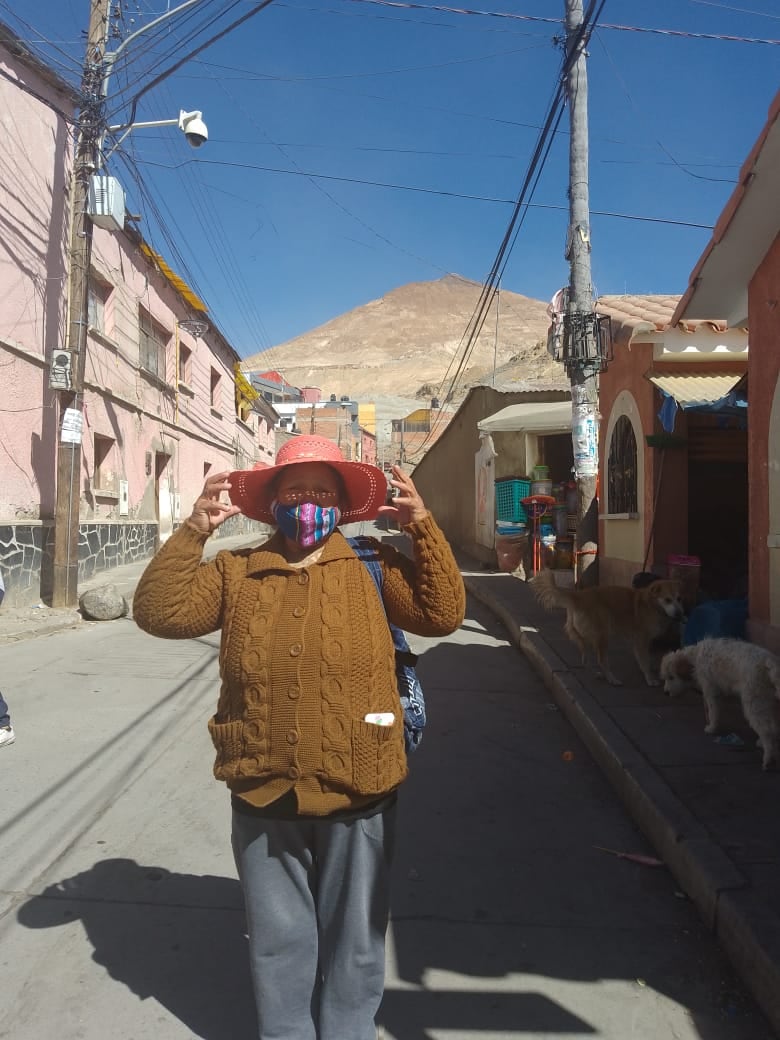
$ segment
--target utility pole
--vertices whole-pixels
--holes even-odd
[[[597,488],[598,466],[598,376],[601,366],[598,320],[593,307],[591,271],[591,247],[589,217],[587,75],[585,47],[589,33],[582,34],[583,0],[565,0],[567,73],[566,92],[570,115],[569,188],[570,218],[565,256],[570,265],[568,312],[564,317],[567,346],[565,357],[571,385],[572,405],[572,432],[575,478],[578,492],[576,539],[577,583],[580,587],[598,584],[598,511]]]
[[[66,345],[72,356],[71,388],[59,393],[59,407],[57,457],[57,488],[55,512],[52,605],[56,607],[75,606],[77,601],[80,482],[82,461],[81,432],[84,381],[86,368],[89,281],[92,247],[92,225],[87,213],[89,179],[98,164],[97,146],[104,129],[104,103],[101,90],[109,17],[110,0],[92,0],[81,88],[82,96],[77,125],[77,138],[71,180],[71,229],[69,257],[67,339]]]

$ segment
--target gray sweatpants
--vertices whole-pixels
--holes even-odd
[[[385,936],[388,921],[390,868],[394,847],[396,805],[371,817],[346,822],[326,819],[289,820],[261,818],[233,812],[233,850],[244,895],[248,925],[250,964],[258,1015],[260,1040],[376,1040],[374,1019],[384,992]]]

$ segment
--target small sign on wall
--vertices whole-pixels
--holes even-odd
[[[80,444],[82,439],[83,419],[83,414],[77,409],[71,408],[67,408],[63,416],[61,431],[61,442],[68,443]]]
[[[118,508],[120,516],[129,516],[129,490],[128,481],[119,479],[119,499]]]

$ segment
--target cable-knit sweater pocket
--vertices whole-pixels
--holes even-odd
[[[228,722],[218,722],[216,714],[208,722],[208,727],[216,752],[216,757],[213,770],[215,778],[225,781],[238,778],[244,774],[241,767],[245,757],[244,724],[240,719]]]
[[[407,766],[400,718],[391,726],[380,726],[358,720],[352,722],[352,762],[354,791],[362,795],[383,794],[397,786],[406,776]]]

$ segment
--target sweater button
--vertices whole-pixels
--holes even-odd
[[[297,767],[293,766],[288,769],[288,774],[287,774],[290,779],[297,780],[300,776],[300,771]]]
[[[297,700],[300,696],[301,691],[299,686],[295,685],[291,685],[288,689],[288,694],[289,698],[293,700]]]
[[[287,734],[287,740],[289,744],[294,745],[298,743],[300,734],[294,730],[290,730]]]
[[[290,646],[289,650],[290,656],[296,657],[300,655],[302,651],[302,645],[297,643]]]
[[[302,606],[298,606],[293,609],[293,616],[296,618],[301,618],[305,614],[305,610]]]
[[[301,585],[305,585],[309,583],[309,575],[305,572],[301,572],[298,576],[298,583]]]

